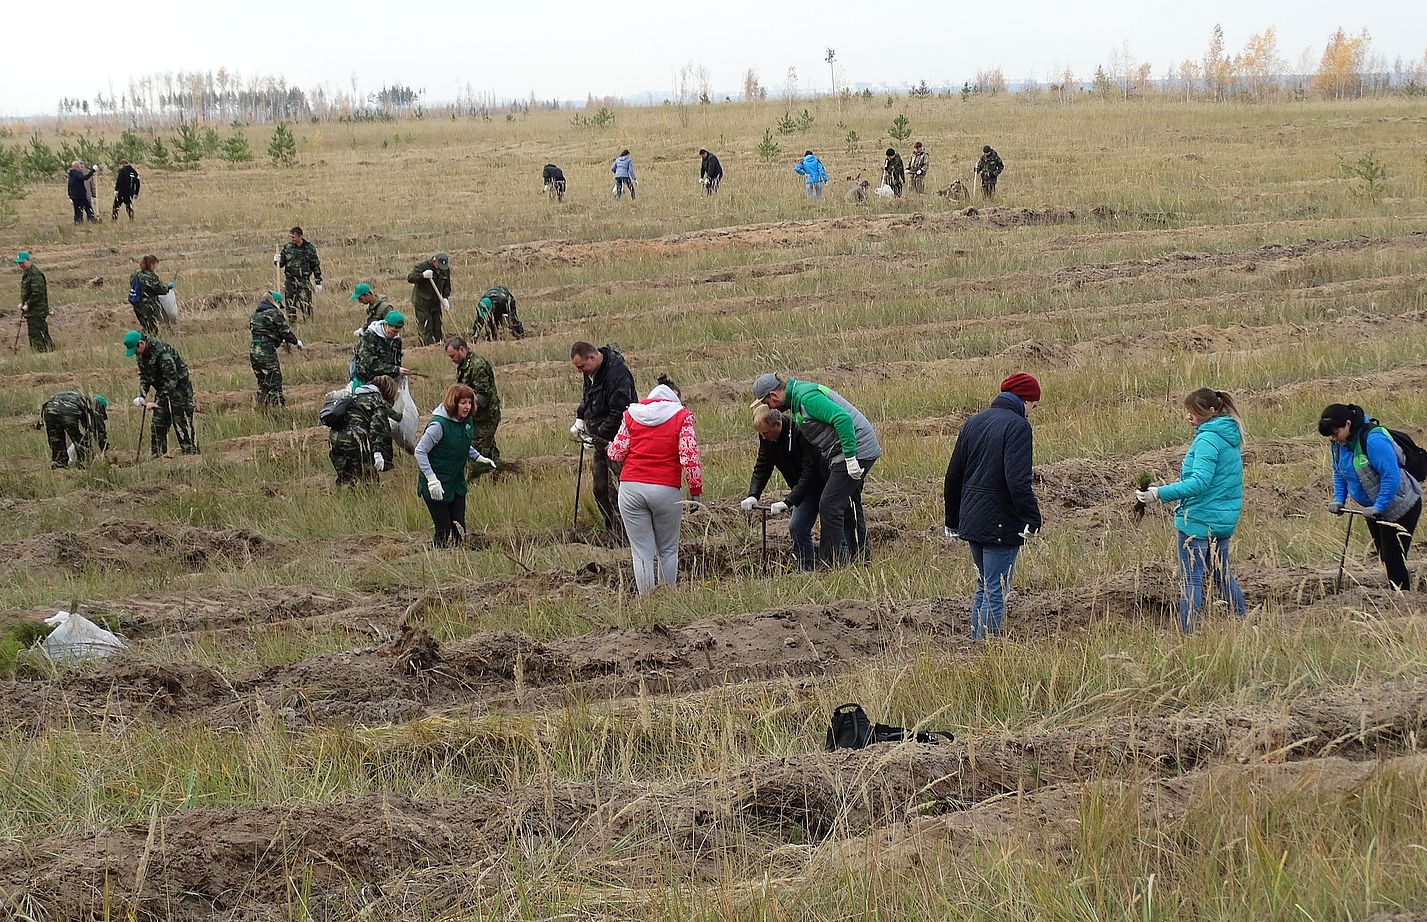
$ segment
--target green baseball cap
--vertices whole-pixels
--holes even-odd
[[[109,402],[101,395],[95,395],[93,399],[96,404],[101,407],[107,408]]]
[[[15,263],[20,264],[30,259],[31,255],[28,251],[20,250],[15,257]]]
[[[269,291],[268,294],[275,304],[282,304],[284,299],[282,293],[277,291]]]
[[[351,301],[358,301],[362,296],[371,292],[371,286],[366,283],[359,283],[354,289],[353,293],[349,299]]]
[[[125,357],[133,357],[136,353],[136,347],[143,338],[141,333],[136,330],[129,330],[124,336],[122,341],[125,348]]]
[[[486,297],[482,297],[479,302],[482,307],[489,309],[493,307],[493,304],[490,298]]]
[[[405,319],[403,314],[395,310],[390,310],[382,321],[386,324],[395,327],[399,329],[404,327]]]

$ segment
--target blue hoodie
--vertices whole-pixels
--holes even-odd
[[[828,179],[824,166],[814,154],[809,153],[794,168],[795,172],[805,176],[805,184],[809,185],[820,182],[825,183]]]
[[[1231,415],[1217,415],[1199,425],[1182,465],[1180,481],[1159,487],[1158,496],[1162,503],[1177,502],[1174,518],[1176,527],[1181,533],[1196,538],[1224,538],[1232,535],[1240,517],[1243,496],[1242,437],[1238,422]]]
[[[632,180],[636,178],[631,155],[622,155],[616,158],[612,166],[612,170],[616,179],[625,178]]]

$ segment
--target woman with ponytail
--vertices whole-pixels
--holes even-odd
[[[1212,576],[1217,594],[1242,617],[1247,609],[1244,596],[1229,568],[1229,543],[1241,516],[1243,489],[1242,456],[1242,425],[1232,398],[1225,392],[1204,388],[1191,392],[1184,400],[1188,422],[1196,432],[1183,462],[1180,481],[1157,487],[1152,486],[1136,494],[1140,502],[1174,503],[1178,558],[1182,580],[1178,616],[1180,631],[1191,634],[1194,622],[1203,600],[1203,583],[1207,572]]]
[[[1387,429],[1366,416],[1362,408],[1352,404],[1332,404],[1325,408],[1320,416],[1319,433],[1330,440],[1334,496],[1326,506],[1331,513],[1341,516],[1349,497],[1365,508],[1362,513],[1391,583],[1396,589],[1411,590],[1411,578],[1404,561],[1422,510],[1422,486],[1403,466],[1407,457]]]

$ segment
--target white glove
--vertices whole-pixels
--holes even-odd
[[[577,419],[575,423],[571,426],[570,430],[572,437],[579,439],[584,438],[587,431],[587,424],[585,420],[581,419]]]
[[[280,252],[275,251],[274,258],[274,265],[279,267],[280,263]]]
[[[300,350],[305,349],[304,344],[301,340],[297,340],[296,347]]]
[[[423,271],[422,276],[425,279],[432,279],[434,276],[433,270],[429,268]]]
[[[944,538],[948,540],[960,540],[959,532],[949,527],[944,527]]]
[[[1021,539],[1026,540],[1034,536],[1034,534],[1031,530],[1031,526],[1027,523],[1017,535]]]
[[[1151,486],[1147,489],[1142,491],[1138,490],[1135,493],[1136,498],[1140,503],[1147,504],[1158,501],[1158,487]]]
[[[498,467],[498,462],[491,458],[482,456],[477,463],[482,463],[488,465],[492,470],[496,470]]]
[[[433,501],[440,502],[444,501],[444,490],[438,478],[432,476],[427,478],[427,484],[430,497]]]
[[[100,167],[96,164],[92,164],[91,167],[92,170],[97,171]]]
[[[746,513],[753,511],[754,507],[757,503],[757,498],[750,495],[740,502],[739,506],[741,510]]]
[[[146,399],[142,396],[136,396],[131,403],[137,408],[144,408],[146,405]]]
[[[846,470],[849,477],[855,480],[860,480],[863,475],[863,470],[858,461],[855,457],[850,457],[846,459]]]
[[[448,298],[442,297],[442,306],[443,310],[450,311],[450,303]]]
[[[778,501],[771,504],[768,510],[771,515],[780,515],[786,512],[789,507],[787,503],[783,501]]]
[[[361,328],[360,328],[353,331],[354,337],[360,337],[363,331]]]
[[[314,286],[315,293],[323,293],[323,286],[319,283]]]
[[[386,469],[386,465],[383,453],[377,452],[373,454],[374,467],[378,471],[383,471]]]

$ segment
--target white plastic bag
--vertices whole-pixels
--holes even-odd
[[[81,615],[61,611],[44,620],[46,624],[54,625],[55,629],[38,645],[51,660],[64,661],[107,657],[126,649],[125,645],[116,635]]]
[[[178,320],[178,310],[176,290],[170,289],[158,299],[166,319],[169,324],[176,325]]]
[[[884,199],[890,199],[895,197],[895,192],[888,184],[884,183],[875,190],[876,195]]]
[[[393,441],[409,453],[413,453],[419,438],[420,426],[419,413],[409,391],[408,379],[402,378],[398,387],[396,406],[402,413],[402,418],[391,430]]]
[[[67,446],[66,451],[70,465],[76,464],[78,460],[78,451],[77,446],[73,443],[69,443]]]

